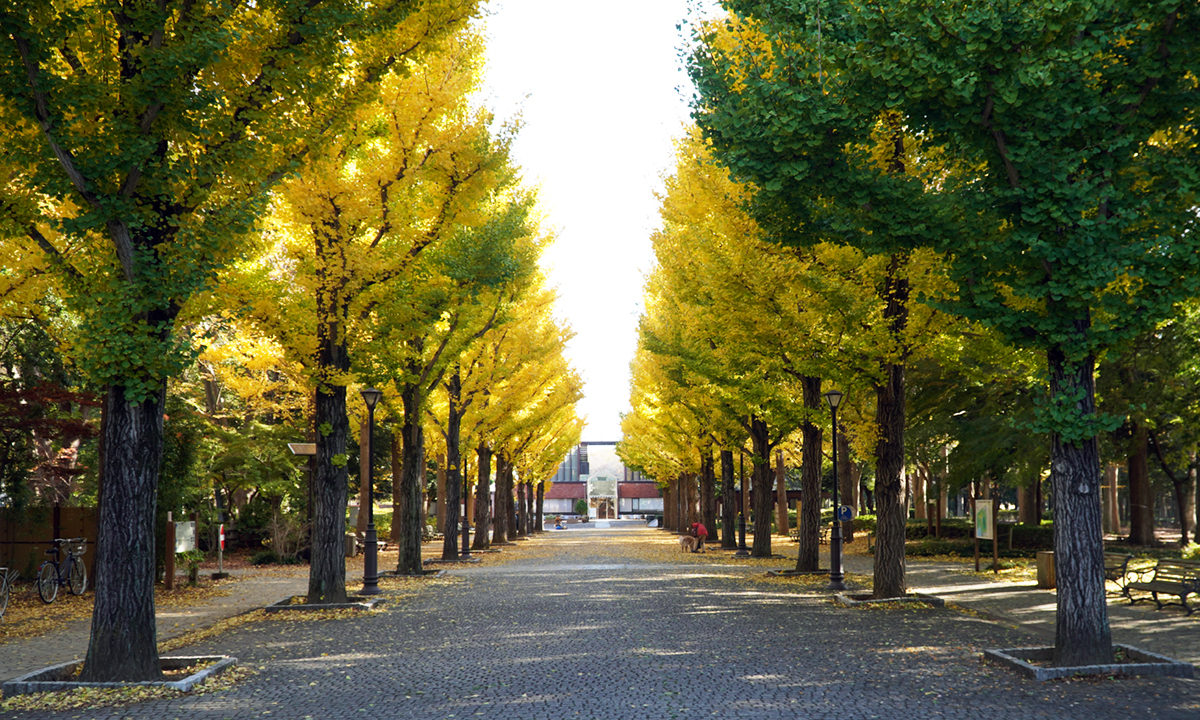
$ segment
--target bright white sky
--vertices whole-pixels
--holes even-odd
[[[484,100],[503,120],[519,113],[524,124],[514,148],[515,160],[524,169],[526,183],[539,188],[540,201],[559,237],[544,261],[560,294],[558,313],[577,332],[567,351],[586,384],[580,413],[588,418],[583,440],[620,440],[620,414],[629,410],[629,364],[636,347],[636,330],[644,278],[654,262],[649,236],[659,224],[656,190],[673,163],[673,138],[679,137],[687,120],[691,86],[679,55],[685,36],[677,28],[697,0],[611,0],[603,4],[554,0],[490,0],[487,20],[489,66]]]

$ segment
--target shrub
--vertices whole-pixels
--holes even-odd
[[[270,564],[275,564],[279,562],[279,556],[273,550],[265,549],[255,553],[249,558],[249,562],[255,566]]]
[[[1181,557],[1184,559],[1200,560],[1200,543],[1192,542],[1182,548],[1181,553]]]

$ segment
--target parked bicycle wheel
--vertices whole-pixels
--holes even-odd
[[[0,568],[0,618],[2,618],[6,610],[9,601],[10,593],[10,577],[6,568]]]
[[[39,595],[45,604],[53,603],[57,596],[58,586],[57,569],[51,562],[44,562],[39,571],[37,587]]]
[[[85,592],[87,583],[86,567],[82,560],[78,558],[73,558],[68,579],[68,587],[71,593],[77,596],[81,595]]]

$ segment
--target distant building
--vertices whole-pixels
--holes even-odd
[[[577,501],[584,498],[588,503],[589,517],[600,519],[634,515],[659,514],[663,511],[663,499],[656,483],[627,468],[615,452],[616,441],[597,442],[582,442],[568,454],[553,477],[549,478],[552,484],[546,493],[544,511],[546,515],[561,514],[574,514]]]

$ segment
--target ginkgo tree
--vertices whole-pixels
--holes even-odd
[[[280,0],[258,3],[137,2],[118,4],[88,0],[18,2],[0,12],[0,113],[6,129],[3,154],[19,172],[4,174],[0,233],[38,251],[81,325],[74,360],[95,384],[106,388],[95,607],[82,680],[160,680],[154,621],[154,500],[161,452],[166,381],[188,361],[190,352],[176,332],[176,318],[191,296],[211,285],[218,270],[240,254],[275,184],[310,156],[319,156],[359,105],[371,98],[378,80],[475,12],[475,2],[455,0],[312,3]]]
[[[939,304],[996,329],[1008,342],[1044,353],[1049,399],[1038,408],[1038,427],[1051,435],[1059,593],[1054,663],[1064,665],[1111,663],[1111,639],[1104,601],[1097,434],[1115,421],[1095,411],[1094,368],[1098,353],[1148,328],[1199,289],[1194,207],[1200,159],[1194,127],[1200,17],[1193,6],[1169,1],[1099,0],[1066,3],[952,2],[931,6],[900,0],[851,5],[820,0],[799,3],[727,1],[728,22],[747,42],[728,43],[721,31],[706,29],[692,68],[699,90],[695,116],[735,174],[760,187],[760,218],[783,238],[816,221],[828,234],[872,252],[902,254],[923,247],[946,253],[958,289]],[[919,143],[925,158],[938,153],[955,161],[926,176],[873,159],[871,137],[882,123],[897,140],[897,161]]]

